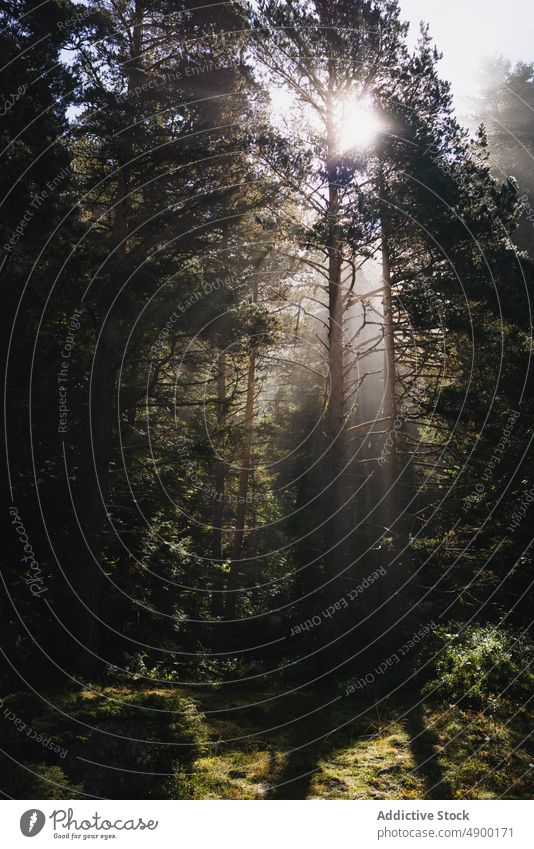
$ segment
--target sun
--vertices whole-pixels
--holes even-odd
[[[343,151],[366,148],[372,143],[377,134],[381,132],[381,123],[369,99],[347,99],[340,102],[337,112],[337,133],[339,148]]]

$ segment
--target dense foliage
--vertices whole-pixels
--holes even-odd
[[[215,4],[153,0],[98,0],[88,5],[60,0],[5,0],[0,9],[2,138],[1,221],[2,332],[6,398],[2,647],[5,661],[0,686],[7,770],[16,776],[3,792],[14,797],[195,797],[194,764],[207,752],[205,721],[186,687],[219,687],[229,702],[265,680],[279,698],[296,687],[317,693],[359,689],[362,698],[446,699],[459,709],[523,716],[531,694],[531,607],[534,395],[530,364],[534,261],[531,103],[534,89],[532,65],[498,65],[476,108],[476,129],[466,131],[456,117],[449,85],[438,73],[439,54],[425,25],[413,49],[396,0],[268,0]],[[69,751],[68,757],[27,735],[21,726]],[[358,134],[366,121],[375,128],[365,141]],[[276,720],[258,713],[258,729]]]

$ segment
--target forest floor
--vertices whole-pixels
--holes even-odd
[[[194,798],[249,799],[437,799],[531,798],[533,771],[525,742],[531,730],[528,714],[520,709],[504,718],[454,706],[433,704],[411,708],[417,698],[404,699],[411,707],[387,699],[371,707],[358,702],[357,697],[340,698],[325,708],[326,696],[299,692],[278,699],[273,693],[249,692],[230,701],[219,692],[200,688],[195,693],[174,691],[193,700],[205,717],[211,749],[194,763]]]
[[[166,686],[84,685],[80,689],[47,693],[45,701],[24,692],[5,697],[4,723],[6,758],[0,770],[4,772],[5,794],[13,798],[136,798],[207,799],[458,799],[533,798],[534,758],[527,750],[533,722],[526,708],[508,703],[477,710],[420,698],[415,687],[387,699],[366,691],[346,697],[337,687],[279,693],[236,682],[217,685]],[[13,724],[21,716],[29,729],[64,746],[68,756],[62,759],[32,741]]]

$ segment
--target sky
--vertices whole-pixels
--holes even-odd
[[[514,62],[518,60],[534,61],[534,0],[399,0],[404,18],[412,23],[411,35],[416,36],[420,19],[429,22],[436,45],[444,55],[441,65],[441,75],[451,81],[457,105],[460,109],[465,96],[476,94],[481,61],[487,56],[502,55]]]

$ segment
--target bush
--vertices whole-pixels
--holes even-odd
[[[474,625],[464,626],[459,623],[451,623],[449,628],[438,630],[431,650],[438,655],[433,663],[432,678],[425,687],[425,691],[449,702],[457,702],[474,708],[489,707],[497,708],[505,702],[513,701],[519,704],[526,702],[533,692],[534,677],[532,672],[533,644],[527,639],[507,628],[488,625]]]
[[[89,690],[48,698],[56,709],[29,693],[17,693],[4,697],[0,716],[5,750],[13,760],[3,756],[4,775],[11,776],[3,790],[15,798],[45,798],[47,782],[49,798],[77,798],[85,794],[107,798],[164,798],[171,792],[174,798],[192,793],[187,777],[204,746],[204,729],[202,716],[190,700],[170,693],[133,692],[109,688],[97,694]],[[15,721],[12,717],[20,718],[25,727]],[[26,732],[29,727],[33,731],[30,737]],[[24,769],[16,763],[29,767],[30,771]]]
[[[52,766],[41,763],[28,763],[25,770],[12,764],[9,773],[9,784],[4,777],[5,786],[9,788],[9,793],[12,798],[19,799],[24,798],[44,800],[70,800],[83,798],[83,786],[70,783],[63,770],[60,766]]]

